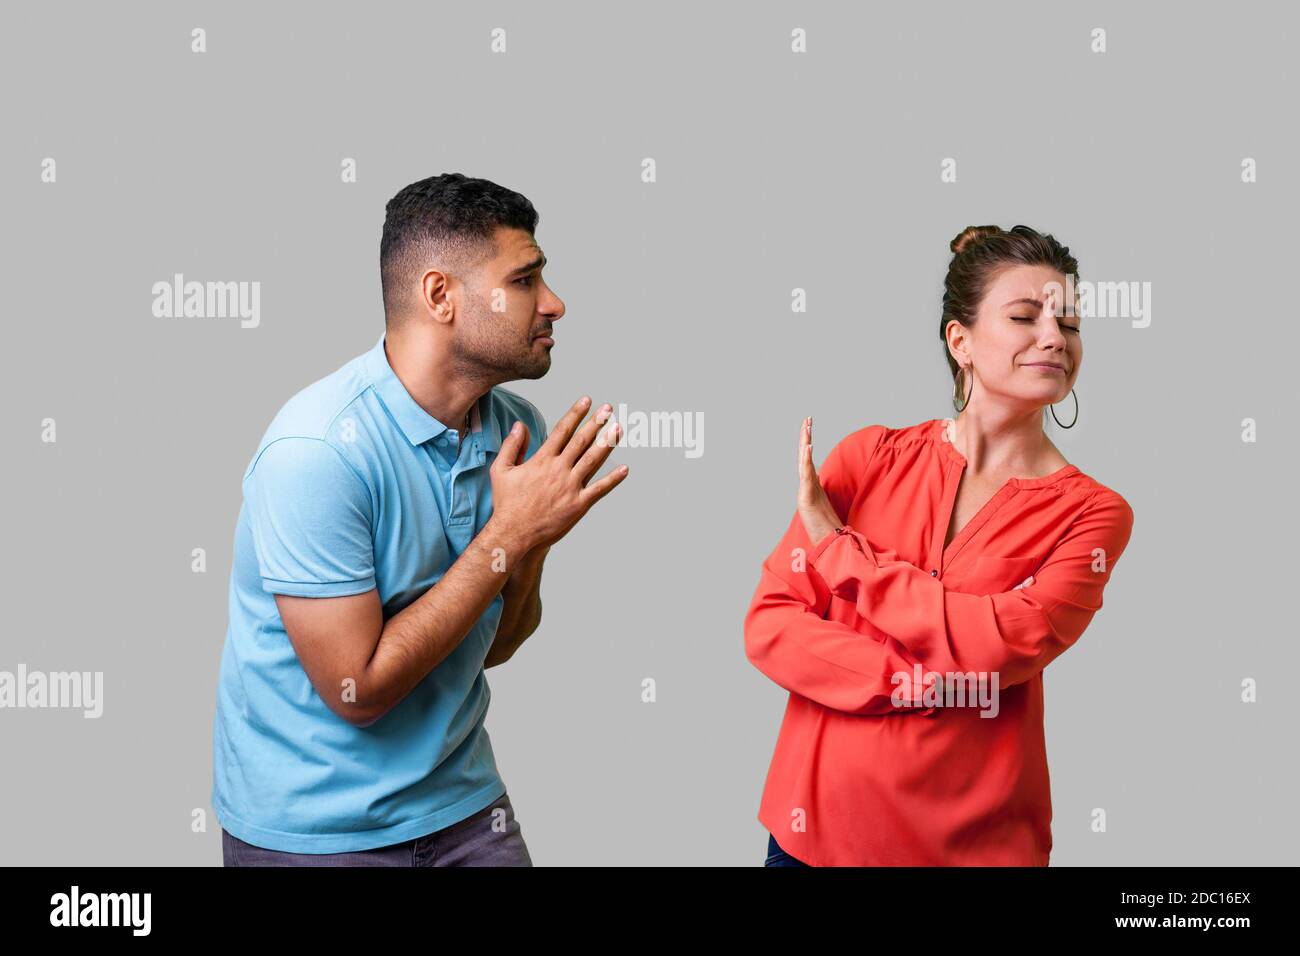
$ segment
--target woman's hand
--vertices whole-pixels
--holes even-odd
[[[812,452],[812,421],[810,416],[804,420],[800,433],[798,465],[800,479],[797,502],[797,508],[810,541],[814,544],[843,524],[826,494],[813,465]]]

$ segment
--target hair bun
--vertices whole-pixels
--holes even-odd
[[[1004,231],[996,225],[986,225],[982,226],[969,226],[950,242],[950,250],[955,254],[959,254],[977,242],[985,238],[1001,235]]]

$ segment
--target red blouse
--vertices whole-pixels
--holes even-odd
[[[1047,865],[1052,844],[1050,790],[1044,738],[1042,669],[1077,640],[1102,604],[1102,592],[1130,537],[1134,512],[1121,496],[1069,464],[1044,478],[1010,478],[947,545],[943,544],[966,459],[947,438],[947,418],[896,429],[874,424],[850,434],[830,452],[818,475],[845,528],[812,543],[797,513],[764,566],[743,625],[747,658],[790,694],[757,817],[791,856],[813,865]]]

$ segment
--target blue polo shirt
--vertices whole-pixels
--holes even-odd
[[[501,387],[492,388],[475,403],[467,435],[445,426],[416,404],[388,363],[383,334],[371,349],[293,396],[271,422],[243,476],[229,593],[229,624],[222,653],[214,730],[213,808],[222,827],[245,842],[276,850],[306,853],[351,852],[401,842],[451,825],[488,806],[505,792],[484,724],[491,695],[482,664],[493,640],[504,600],[499,594],[454,651],[389,712],[367,728],[354,727],[327,707],[304,672],[284,628],[273,594],[319,597],[353,595],[377,588],[386,621],[430,589],[458,557],[491,515],[490,466],[515,419],[530,428],[529,457],[545,437],[545,421],[532,403]]]

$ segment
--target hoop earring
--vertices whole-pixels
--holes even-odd
[[[1077,395],[1072,387],[1070,394],[1074,396],[1076,408],[1076,413],[1070,425],[1062,425],[1056,417],[1054,409],[1054,403],[1049,406],[1052,416],[1058,426],[1064,429],[1072,428],[1077,422],[1079,414],[1079,405]]]
[[[957,406],[956,399],[957,389],[954,387],[954,393],[953,404],[955,409],[959,414],[969,403],[971,394],[973,393],[973,376],[971,376],[971,386],[966,395],[965,400],[961,406]],[[959,369],[958,378],[964,377],[969,366],[963,366]],[[956,386],[958,379],[954,379],[954,386]]]

